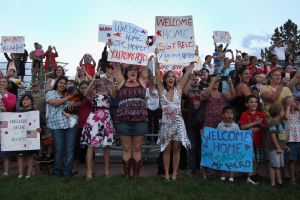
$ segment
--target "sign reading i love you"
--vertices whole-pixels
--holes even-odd
[[[125,22],[117,21],[113,21],[112,28],[112,37],[111,35],[112,42],[109,53],[108,58],[109,61],[146,66],[147,64],[148,47],[147,43],[148,35],[148,31],[133,24]]]
[[[160,16],[156,16],[155,23],[156,41],[156,45],[159,52],[157,56],[159,63],[166,64],[177,64],[188,63],[192,62],[196,60],[195,49],[196,48],[194,35],[193,22],[192,16],[182,16],[176,17]]]

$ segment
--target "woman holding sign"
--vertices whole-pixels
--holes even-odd
[[[161,82],[161,77],[159,69],[159,65],[156,60],[156,66],[155,70],[157,87],[163,112],[162,117],[162,123],[161,128],[159,132],[159,139],[158,143],[160,144],[163,155],[163,159],[165,174],[165,180],[168,181],[170,180],[169,170],[170,160],[170,154],[173,149],[173,169],[172,180],[176,180],[177,174],[180,158],[180,150],[181,142],[185,148],[190,148],[190,142],[188,138],[181,110],[181,98],[183,89],[188,81],[194,67],[192,62],[190,66],[185,68],[186,72],[178,83],[176,83],[176,77],[173,71],[169,71],[165,73]]]
[[[129,178],[130,176],[131,166],[133,166],[133,174],[135,180],[139,177],[141,163],[141,159],[142,155],[141,148],[144,141],[144,135],[148,133],[148,117],[146,97],[146,80],[142,78],[141,74],[146,74],[143,72],[148,70],[146,66],[141,66],[140,71],[138,71],[137,67],[132,65],[128,65],[124,70],[124,75],[122,74],[119,66],[116,66],[115,75],[118,85],[118,95],[120,100],[116,119],[117,123],[116,127],[117,133],[120,137],[122,143],[123,149],[123,155],[122,155],[125,177]],[[133,158],[131,158],[131,152],[133,152]]]
[[[8,90],[11,86],[11,84],[9,80],[7,78],[3,77],[1,78],[0,79],[0,112],[11,112],[15,109],[16,105],[16,96],[8,91]],[[0,151],[0,157],[3,157],[4,163],[4,170],[3,175],[6,176],[8,175],[9,163],[9,157],[11,154],[11,152],[8,152]],[[0,128],[7,128],[7,123],[6,125],[5,121],[0,121]]]

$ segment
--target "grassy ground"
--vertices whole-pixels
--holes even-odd
[[[31,180],[18,180],[15,175],[8,177],[0,177],[0,199],[15,200],[27,199],[34,200],[46,200],[50,199],[69,200],[73,200],[78,199],[85,200],[89,199],[93,200],[100,199],[126,199],[130,200],[151,199],[151,200],[158,199],[160,200],[165,199],[190,199],[220,199],[241,200],[245,199],[262,200],[277,200],[275,199],[285,200],[300,199],[300,187],[295,187],[289,186],[282,188],[271,188],[266,181],[257,186],[248,185],[243,179],[238,180],[233,184],[220,183],[218,179],[204,180],[199,177],[184,177],[176,182],[163,182],[160,177],[145,177],[141,178],[136,182],[132,180],[126,180],[120,176],[115,176],[108,178],[98,177],[88,182],[84,177],[65,178],[42,176],[36,176],[31,178]]]

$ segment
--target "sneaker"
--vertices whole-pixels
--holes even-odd
[[[220,179],[222,182],[226,181],[226,179],[223,175]]]
[[[3,176],[8,176],[8,172],[3,172]]]
[[[229,183],[234,183],[234,178],[229,178]]]
[[[18,178],[18,179],[22,179],[23,177],[23,175],[19,175]]]
[[[69,127],[72,128],[76,125],[77,121],[77,119],[71,116],[68,120]]]
[[[250,176],[247,178],[247,182],[248,182],[254,185],[258,185],[259,184],[257,180],[252,176]]]
[[[25,180],[27,180],[31,178],[31,176],[25,176]]]

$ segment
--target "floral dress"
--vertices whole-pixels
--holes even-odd
[[[112,121],[109,110],[110,103],[110,99],[108,95],[104,95],[96,94],[92,99],[92,104],[93,110],[89,115],[86,122],[82,132],[81,139],[81,145],[85,146],[94,147],[103,147],[110,146],[113,144],[114,140],[114,130]]]
[[[185,148],[189,149],[191,145],[189,140],[187,136],[186,128],[184,122],[181,111],[181,97],[176,88],[174,90],[174,95],[172,101],[168,101],[166,97],[167,93],[167,92],[164,88],[164,90],[160,99],[161,101],[161,106],[163,111],[161,127],[159,133],[159,139],[157,143],[161,145],[161,151],[164,151],[168,144],[173,140],[180,141],[183,145]]]

